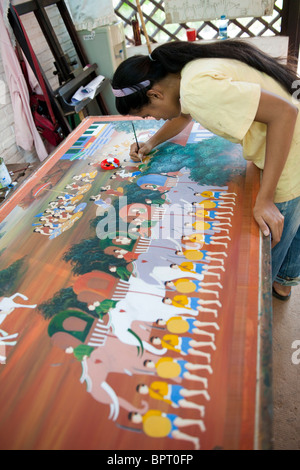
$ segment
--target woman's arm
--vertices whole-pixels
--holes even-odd
[[[133,161],[141,161],[145,155],[149,154],[149,153],[153,148],[177,135],[190,123],[192,119],[190,115],[183,114],[169,121],[166,121],[164,125],[146,142],[140,144],[140,148],[138,153],[136,144],[132,144],[130,151],[130,156]]]
[[[282,234],[284,219],[274,203],[274,194],[280,177],[288,157],[298,113],[298,108],[286,100],[266,91],[262,90],[258,109],[255,120],[267,124],[265,164],[260,188],[253,211],[254,216],[264,235],[272,234],[272,246],[279,242]]]

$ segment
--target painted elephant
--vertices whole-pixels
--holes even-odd
[[[116,373],[130,376],[136,374],[150,374],[144,365],[145,358],[138,356],[136,348],[132,346],[122,343],[115,337],[109,337],[106,342],[104,347],[99,347],[93,351],[90,357],[85,357],[82,362],[83,372],[80,381],[82,383],[86,382],[88,392],[99,402],[110,406],[110,410],[109,419],[117,420],[121,407],[128,411],[135,411],[143,413],[149,408],[144,401],[141,408],[136,408],[129,402],[118,395],[118,391],[115,391],[108,383],[109,374]],[[157,356],[149,353],[146,358],[157,362]],[[120,380],[120,390],[122,386],[122,380]],[[150,372],[151,376],[154,373]]]

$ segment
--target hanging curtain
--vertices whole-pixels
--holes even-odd
[[[7,83],[10,93],[14,116],[14,123],[16,143],[21,148],[26,151],[32,151],[34,146],[38,156],[41,161],[45,159],[48,155],[46,149],[34,122],[30,106],[30,101],[28,88],[18,59],[15,48],[12,42],[7,21],[8,4],[7,0],[0,0],[0,52]]]

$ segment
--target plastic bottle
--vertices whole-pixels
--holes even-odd
[[[10,186],[12,182],[11,176],[10,175],[8,171],[4,162],[3,158],[0,158],[0,188],[4,188]]]
[[[228,20],[227,20],[225,15],[223,15],[220,17],[219,26],[219,39],[223,40],[228,38],[227,28],[228,24]]]

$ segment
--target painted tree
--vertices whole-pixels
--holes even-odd
[[[0,296],[8,296],[12,295],[15,291],[15,285],[17,285],[17,282],[21,277],[24,273],[26,269],[25,262],[25,257],[18,260],[13,263],[8,267],[0,271]]]
[[[168,142],[161,145],[159,150],[149,164],[147,170],[142,174],[156,173],[158,174],[179,171],[186,167],[190,170],[190,178],[199,184],[213,186],[221,186],[226,185],[233,176],[242,174],[246,164],[244,159],[242,158],[241,147],[226,140],[219,137],[214,137],[195,144],[188,144],[184,147],[173,143]],[[219,171],[221,158],[223,166],[223,172]],[[218,165],[213,163],[218,162]]]
[[[85,239],[74,245],[65,253],[63,258],[65,262],[70,262],[72,267],[72,272],[76,275],[81,275],[93,271],[103,271],[107,273],[110,273],[116,277],[119,277],[116,271],[111,272],[110,267],[112,265],[118,268],[121,267],[126,268],[127,262],[123,259],[118,259],[112,256],[105,254],[101,248],[98,236],[90,239]]]
[[[97,312],[90,312],[86,303],[78,301],[77,297],[72,288],[73,287],[62,289],[58,292],[55,295],[52,299],[43,303],[38,306],[38,309],[45,319],[48,320],[56,316],[59,312],[68,310],[69,309],[77,309],[90,315],[93,317],[98,317]]]
[[[227,184],[235,175],[239,176],[244,170],[246,164],[242,156],[241,146],[215,135],[214,137],[196,143],[191,143],[183,146],[170,142],[166,142],[158,146],[156,156],[151,158],[147,165],[143,170],[143,174],[154,173],[165,173],[178,171],[185,167],[191,169],[191,178],[200,184],[222,186]],[[155,131],[161,127],[161,122],[150,120],[137,121],[135,123],[136,131],[143,130]],[[136,185],[132,184],[126,188],[126,193],[130,202],[144,202],[139,199],[140,195],[132,189]],[[119,121],[115,123],[117,131],[132,133],[131,121]],[[215,170],[219,167],[219,159],[222,159],[224,171]],[[151,199],[151,196],[147,193],[147,197]],[[218,160],[218,165],[213,164]]]

